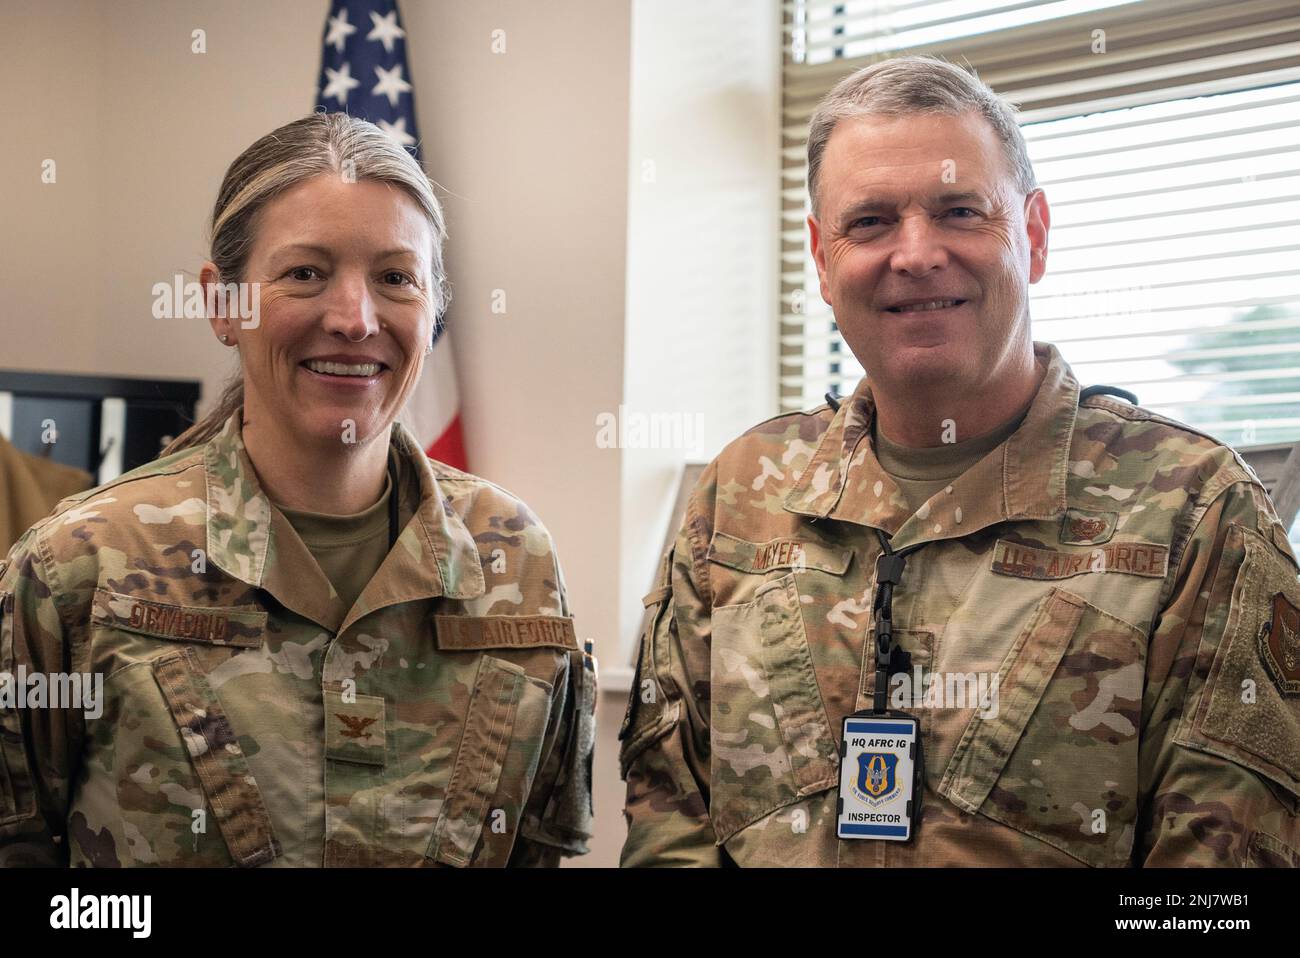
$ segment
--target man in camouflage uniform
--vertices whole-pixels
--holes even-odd
[[[624,865],[860,866],[1033,865],[1300,865],[1300,583],[1285,532],[1259,480],[1232,449],[1186,426],[1080,384],[1055,347],[1030,339],[1026,285],[1043,275],[1047,209],[1029,188],[1023,214],[1016,207],[996,142],[980,116],[842,118],[830,139],[812,227],[823,293],[868,375],[845,401],[771,419],[734,440],[703,473],[651,594],[635,684],[620,736],[628,827]],[[911,841],[839,839],[836,830],[842,720],[872,707],[877,678],[877,560],[885,545],[909,553],[892,601],[894,649],[887,666],[890,702],[919,717],[924,776]],[[960,471],[907,471],[894,464],[947,456],[928,411],[951,407],[959,430],[999,402],[1003,410],[967,432]],[[1006,263],[1022,272],[1004,310],[986,309],[1002,278]],[[950,221],[940,190],[966,190],[973,217]],[[905,62],[883,77],[897,90],[933,67]],[[959,154],[957,185],[936,186],[945,158]],[[963,147],[987,135],[985,158]],[[952,320],[906,306],[926,302]]]
[[[23,537],[0,567],[0,670],[12,685],[23,675],[75,672],[103,676],[103,699],[93,710],[0,704],[0,864],[289,866],[558,864],[559,856],[584,853],[589,835],[594,663],[578,646],[550,536],[524,504],[491,483],[428,460],[407,431],[394,427],[391,444],[400,462],[401,535],[353,607],[346,608],[284,516],[263,494],[242,441],[238,411],[219,436],[69,499]]]

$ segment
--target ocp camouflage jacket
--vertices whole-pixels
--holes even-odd
[[[238,412],[212,442],[153,462],[101,487],[65,500],[20,540],[0,568],[0,672],[50,675],[80,673],[103,677],[103,699],[94,710],[0,704],[0,865],[453,865],[557,864],[560,855],[584,853],[589,833],[594,664],[578,645],[550,535],[523,503],[489,482],[430,461],[400,425],[390,436],[405,464],[406,494],[398,541],[351,610],[343,604],[281,512],[263,495],[243,444]]]
[[[875,866],[1014,865],[1300,865],[1300,650],[1296,636],[1300,596],[1295,559],[1263,486],[1235,452],[1204,434],[1108,395],[1081,398],[1078,382],[1053,346],[1034,344],[1046,374],[1022,424],[1006,441],[913,513],[875,457],[870,437],[875,404],[866,380],[843,405],[773,418],[731,443],[703,474],[647,604],[651,611],[621,738],[629,828],[623,864]],[[841,721],[871,705],[875,683],[873,604],[879,544],[875,530],[888,534],[893,550],[924,543],[909,557],[893,601],[898,691],[916,674],[927,693],[903,702],[920,719],[925,778],[916,832],[910,843],[835,837]],[[999,692],[994,703],[933,695],[982,676]]]

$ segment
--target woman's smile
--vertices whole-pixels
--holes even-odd
[[[389,366],[376,358],[368,356],[351,356],[339,354],[313,357],[299,363],[298,368],[308,381],[328,389],[368,389],[378,386],[383,378],[390,372]]]

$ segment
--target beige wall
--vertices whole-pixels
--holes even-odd
[[[544,520],[557,542],[580,634],[595,640],[598,656],[608,663],[619,644],[619,523],[620,450],[595,447],[595,413],[618,408],[623,387],[629,19],[627,0],[539,2],[405,4],[427,166],[446,190],[450,233],[449,266],[455,294],[451,314],[472,470],[504,485],[525,500]],[[573,862],[582,865],[615,865],[624,833],[615,749],[624,692],[609,690],[601,696],[596,772],[597,835],[590,854]],[[495,28],[505,30],[506,54],[491,53],[490,36]],[[507,313],[490,311],[493,289],[505,291]]]
[[[193,276],[203,261],[205,220],[225,165],[257,136],[310,109],[318,39],[285,13],[296,5],[245,0],[220,4],[52,0],[39,4],[6,4],[0,11],[0,81],[8,91],[6,148],[0,151],[0,180],[14,212],[0,241],[6,330],[21,330],[23,335],[5,338],[5,367],[201,379],[208,397],[233,367],[202,320],[156,320],[151,316],[152,285],[181,273]],[[191,30],[206,29],[208,53],[191,54]],[[40,183],[41,162],[48,157],[57,163],[57,183]]]

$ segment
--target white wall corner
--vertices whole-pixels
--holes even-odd
[[[722,0],[633,0],[628,188],[627,291],[623,401],[619,418],[627,440],[622,459],[620,634],[623,644],[611,666],[631,664],[642,616],[641,597],[651,589],[684,461],[711,459],[734,435],[776,412],[776,354],[779,242],[781,17],[779,0],[739,3]]]

